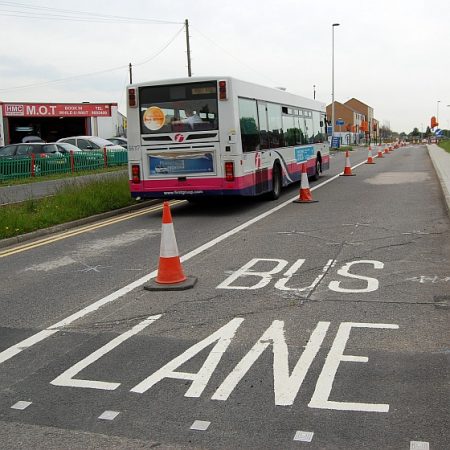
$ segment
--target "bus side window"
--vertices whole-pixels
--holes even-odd
[[[257,102],[258,110],[259,125],[260,135],[260,149],[269,149],[269,138],[268,127],[267,114],[266,103]]]
[[[252,100],[239,98],[239,111],[241,135],[242,147],[243,152],[249,152],[259,150],[260,146],[259,126],[256,100]]]
[[[281,105],[269,103],[267,106],[268,118],[269,138],[269,142],[270,148],[278,148],[284,146],[284,141],[282,125],[281,112]]]

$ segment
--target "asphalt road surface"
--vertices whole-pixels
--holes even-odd
[[[441,192],[424,145],[396,149],[374,165],[359,164],[353,177],[335,177],[344,167],[344,154],[334,155],[331,170],[311,185],[315,204],[294,204],[298,186],[285,189],[279,201],[245,200],[199,204],[175,201],[171,210],[185,273],[199,278],[195,288],[184,291],[148,291],[143,288],[158,266],[162,214],[159,206],[0,251],[1,278],[0,283],[0,448],[83,449],[87,448],[312,449],[448,449],[448,404],[450,264],[450,227]],[[361,150],[351,154],[352,166],[364,162],[368,154]]]

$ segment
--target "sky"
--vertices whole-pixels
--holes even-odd
[[[114,0],[40,0],[0,1],[0,101],[59,102],[117,102],[121,111],[125,114],[125,89],[129,79],[128,63],[133,63],[133,82],[142,82],[187,76],[186,42],[184,20],[189,20],[192,67],[193,76],[230,76],[268,86],[284,87],[290,92],[312,98],[315,85],[317,99],[329,105],[332,94],[332,23],[340,23],[334,30],[335,101],[344,102],[354,97],[373,107],[375,118],[395,131],[409,133],[416,127],[425,131],[431,117],[439,112],[440,127],[450,129],[450,2],[446,0],[423,1],[419,0],[319,0],[225,0],[172,0],[168,1]]]

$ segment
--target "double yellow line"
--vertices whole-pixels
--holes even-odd
[[[75,236],[104,227],[137,217],[162,210],[162,204],[163,203],[134,212],[127,213],[103,221],[97,222],[60,233],[28,243],[20,245],[8,250],[0,251],[0,258],[6,257],[52,243],[74,236]],[[185,202],[185,200],[171,200],[169,205],[174,206]]]

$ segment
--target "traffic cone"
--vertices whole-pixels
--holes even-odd
[[[163,212],[159,263],[157,275],[155,280],[151,280],[144,288],[148,290],[185,290],[193,287],[197,280],[195,277],[186,277],[181,264],[170,210],[169,202],[163,202]]]
[[[339,176],[354,176],[356,175],[352,173],[351,165],[350,164],[349,152],[347,149],[346,154],[346,160],[344,172]]]
[[[372,151],[371,146],[369,146],[368,151],[368,158],[366,164],[375,164],[375,162],[373,160],[372,155]]]
[[[389,154],[389,148],[387,145],[384,150],[384,154]]]
[[[303,163],[302,166],[301,181],[301,185],[298,199],[293,201],[295,203],[310,203],[319,202],[317,201],[312,199],[311,191],[310,190],[307,172],[306,167],[306,163]]]
[[[379,148],[378,150],[377,157],[379,158],[383,158],[383,153],[382,149]]]

